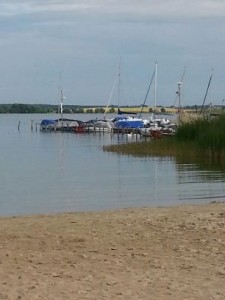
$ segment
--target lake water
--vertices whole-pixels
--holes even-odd
[[[38,126],[31,129],[31,121],[38,122],[45,118],[49,118],[52,116],[40,115],[1,115],[0,116],[0,215],[5,216],[46,213],[103,210],[128,207],[163,206],[182,204],[205,203],[215,200],[225,200],[225,174],[221,172],[203,171],[196,165],[186,164],[177,164],[173,159],[147,158],[141,158],[118,155],[114,153],[103,152],[102,146],[107,144],[127,142],[127,138],[123,136],[104,134],[79,134],[55,132],[50,133],[40,131]],[[89,120],[94,116],[82,115],[70,116],[70,118]],[[20,121],[20,130],[17,128]]]

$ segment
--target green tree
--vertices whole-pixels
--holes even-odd
[[[100,108],[95,108],[94,112],[96,113],[100,113]]]
[[[112,107],[109,109],[109,113],[115,113],[115,109],[116,108]]]
[[[101,113],[105,113],[105,109],[103,108],[99,108],[99,112]]]

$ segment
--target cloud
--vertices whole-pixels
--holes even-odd
[[[0,4],[0,16],[8,16],[8,17],[21,15],[34,14],[42,12],[47,12],[51,13],[56,12],[63,12],[80,11],[84,10],[89,9],[93,6],[88,2],[90,1],[83,1],[82,3],[79,1],[20,1],[18,4],[18,1],[16,1],[13,3],[4,2]]]
[[[225,16],[225,0],[122,0],[70,0],[64,1],[60,0],[56,1],[50,0],[48,1],[19,1],[21,2],[16,1],[8,3],[8,1],[2,2],[0,5],[0,16],[11,16],[29,14],[44,12],[52,13],[61,12],[88,12],[91,14],[104,14],[118,16],[125,15],[134,18],[135,16],[138,18],[158,17],[160,18],[165,17],[169,18],[192,17],[208,17]]]
[[[221,0],[210,1],[204,0],[159,0],[149,1],[145,0],[141,1],[131,1],[125,0],[119,10],[124,12],[127,11],[134,15],[145,16],[172,17],[170,18],[191,17],[207,17],[220,16],[225,14],[225,2]]]
[[[224,94],[222,80],[224,76],[224,68],[222,64],[225,45],[223,38],[225,22],[225,1],[213,0],[99,0],[39,0],[33,1],[19,0],[2,0],[0,4],[0,46],[4,76],[0,85],[8,87],[5,97],[0,87],[0,99],[25,99],[24,86],[30,89],[27,98],[30,102],[35,97],[43,98],[43,95],[49,95],[55,88],[53,81],[58,82],[58,74],[62,71],[66,90],[67,100],[77,98],[82,99],[84,103],[92,101],[98,104],[101,98],[103,103],[111,88],[110,84],[116,74],[119,57],[122,56],[122,87],[129,92],[124,98],[126,102],[136,104],[144,93],[156,59],[159,61],[159,84],[164,87],[158,90],[162,102],[174,95],[177,81],[184,67],[187,66],[187,83],[190,87],[185,95],[195,103],[205,86],[199,88],[199,81],[210,72],[211,67],[215,67],[215,72],[218,76],[218,99]],[[50,97],[46,96],[43,102],[49,101]],[[14,94],[12,86],[16,87]],[[134,90],[130,92],[132,85]]]

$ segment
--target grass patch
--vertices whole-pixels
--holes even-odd
[[[222,115],[212,120],[202,119],[203,120],[198,120],[192,123],[187,123],[180,126],[175,136],[171,137],[165,137],[160,139],[126,144],[104,146],[104,151],[116,152],[122,154],[137,156],[150,156],[173,157],[180,161],[190,163],[204,163],[212,166],[216,165],[225,170],[225,115]]]

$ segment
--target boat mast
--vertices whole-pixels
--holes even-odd
[[[156,70],[154,70],[154,71],[151,78],[147,91],[144,101],[144,103],[142,105],[141,110],[139,115],[139,119],[141,117],[143,110],[145,104],[150,90],[153,80],[154,79]]]
[[[121,56],[119,61],[118,76],[118,110],[119,112],[120,102],[120,87],[121,81],[120,83],[121,71]]]
[[[186,67],[184,67],[184,69],[183,73],[181,77],[180,83],[183,85],[184,80],[186,72]],[[174,107],[176,107],[178,98],[178,92],[176,92],[176,96],[174,104]]]
[[[157,77],[158,67],[158,63],[156,60],[155,67],[155,75],[154,90],[154,111],[156,111],[156,107],[157,95]]]
[[[62,89],[60,90],[61,96],[60,110],[61,116],[61,120],[63,120],[63,101],[64,97],[63,94],[63,90]]]
[[[181,90],[182,82],[178,82],[177,85],[178,83],[178,89],[177,93],[178,97],[178,114],[179,124],[180,122],[181,105]]]
[[[202,113],[205,102],[208,92],[211,82],[212,78],[212,73],[211,71],[211,76],[210,76],[207,88],[203,102],[200,113],[201,115]]]

